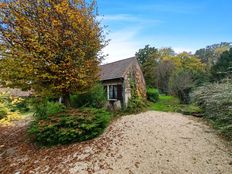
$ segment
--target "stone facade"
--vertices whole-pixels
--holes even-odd
[[[134,85],[135,91],[138,97],[145,99],[146,99],[146,86],[143,74],[139,64],[136,59],[131,65],[130,65],[124,76],[125,95],[125,104],[127,105],[130,97],[131,99],[132,92],[131,85]],[[132,83],[134,84],[131,84]]]
[[[108,69],[110,69],[109,65],[110,66],[117,68],[121,71],[122,71],[120,77],[118,74],[117,78],[107,79],[102,79],[102,82],[105,88],[109,102],[110,103],[114,106],[114,102],[117,102],[117,108],[119,108],[118,103],[117,101],[120,100],[121,102],[122,107],[127,107],[129,99],[130,99],[132,95],[132,91],[131,86],[134,85],[134,88],[137,96],[141,98],[146,99],[146,86],[143,74],[139,64],[136,58],[129,58],[131,59],[127,59],[107,65],[106,65]],[[118,86],[114,88],[118,91],[114,91],[117,95],[116,99],[113,99],[108,96],[112,96],[112,85],[116,86]],[[119,65],[123,64],[123,69],[119,67],[116,65],[121,66]],[[107,71],[104,71],[104,67],[102,67],[104,73],[107,73]],[[104,76],[107,76],[107,74],[104,74]],[[125,63],[127,63],[126,67]],[[120,90],[117,88],[121,88]]]

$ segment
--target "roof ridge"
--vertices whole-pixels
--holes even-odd
[[[135,55],[134,57],[132,57],[124,59],[119,60],[114,62],[108,63],[101,65],[100,66],[108,65],[111,64],[116,63],[130,59],[136,59]]]
[[[129,69],[127,68],[130,67],[134,62],[138,62],[137,61],[136,57],[132,57],[130,58],[124,59],[114,62],[103,65],[100,66],[101,71],[100,72],[101,80],[106,80],[119,78],[124,77],[125,72]]]

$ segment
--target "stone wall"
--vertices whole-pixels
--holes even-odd
[[[125,73],[124,80],[124,86],[123,84],[124,88],[124,96],[123,94],[124,98],[124,104],[127,108],[127,106],[129,99],[130,97],[131,99],[131,93],[130,80],[131,74],[131,70],[130,68],[126,74]]]
[[[139,64],[136,60],[128,69],[127,72],[124,77],[125,97],[125,103],[127,106],[128,101],[131,96],[131,80],[135,82],[135,86],[136,92],[138,96],[144,99],[146,99],[146,86],[143,74]]]
[[[146,85],[145,80],[143,74],[143,73],[139,64],[140,63],[135,63],[133,71],[135,75],[136,87],[137,95],[142,98],[145,99],[146,99]]]

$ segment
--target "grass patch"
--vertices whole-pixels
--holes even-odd
[[[160,95],[159,100],[155,103],[151,103],[149,104],[149,108],[150,110],[166,112],[177,112],[182,113],[188,115],[200,115],[201,111],[201,109],[197,106],[193,104],[180,104],[180,102],[178,98],[173,96]]]
[[[179,104],[179,102],[178,98],[176,98],[172,96],[170,96],[160,95],[159,100],[155,103],[150,103],[149,108],[149,109],[157,111],[170,112],[176,112],[178,104]]]

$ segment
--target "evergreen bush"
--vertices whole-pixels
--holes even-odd
[[[105,104],[107,99],[106,98],[106,94],[104,90],[102,85],[100,84],[98,84],[92,88],[88,91],[84,93],[73,95],[71,97],[71,106],[76,108],[85,107],[102,108]]]
[[[109,123],[111,117],[110,113],[102,109],[84,108],[80,110],[75,109],[71,110],[55,115],[50,116],[46,119],[37,120],[32,123],[29,129],[29,133],[31,137],[37,144],[45,146],[50,146],[60,144],[66,144],[88,140],[94,138],[102,133]]]
[[[155,102],[157,102],[159,99],[159,93],[157,89],[153,88],[148,88],[147,91],[147,97],[148,101]]]

